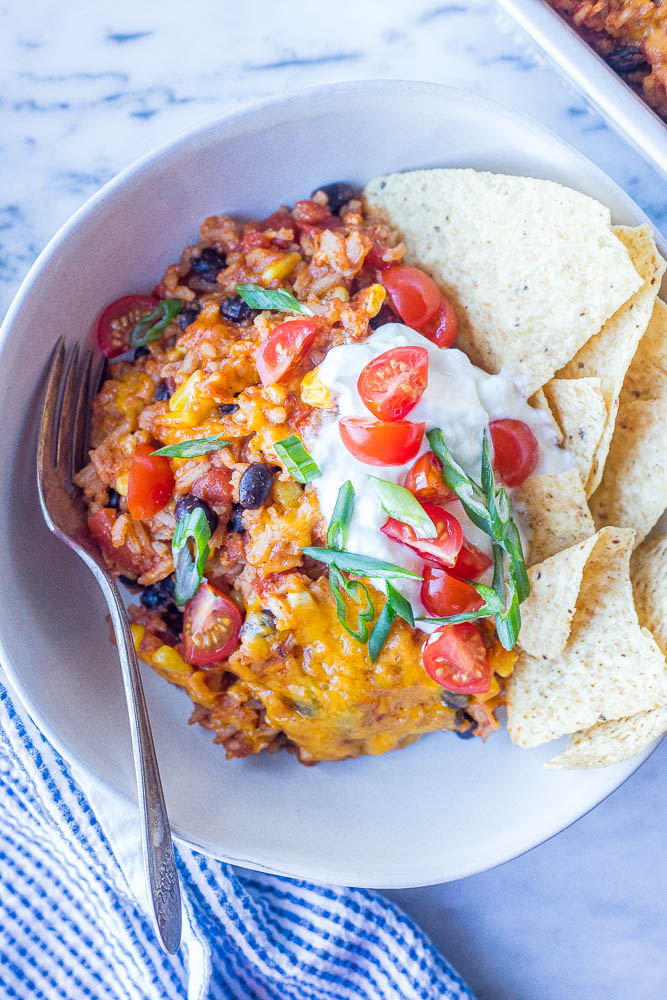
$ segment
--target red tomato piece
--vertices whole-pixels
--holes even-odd
[[[478,610],[484,603],[480,596],[471,585],[457,579],[443,570],[434,568],[427,565],[424,571],[421,589],[421,600],[428,613],[435,617],[445,617]]]
[[[131,551],[125,543],[118,547],[114,546],[112,540],[112,531],[118,512],[112,508],[104,508],[88,518],[88,526],[90,533],[103,552],[108,558],[114,567],[122,573],[132,577],[140,576],[143,570],[139,562],[137,553]]]
[[[185,605],[182,637],[184,657],[188,662],[205,666],[219,661],[229,656],[236,646],[242,623],[241,615],[235,603],[204,580],[199,586],[194,596]]]
[[[442,466],[440,462],[431,450],[419,457],[404,479],[403,486],[411,492],[421,502],[429,502],[443,506],[457,499],[456,495],[449,489],[442,476]]]
[[[300,358],[311,346],[317,333],[318,325],[316,320],[306,319],[298,319],[284,322],[275,327],[261,344],[257,353],[256,362],[257,371],[264,386],[271,385],[283,379]]]
[[[438,568],[454,566],[463,541],[462,529],[458,519],[442,508],[425,502],[422,506],[435,525],[438,535],[434,538],[426,539],[418,538],[412,527],[394,518],[389,518],[380,529],[387,537],[406,545],[421,556],[427,564]]]
[[[363,418],[347,417],[339,420],[339,431],[343,442],[348,451],[357,459],[365,464],[381,466],[390,466],[401,465],[413,459],[419,451],[425,430],[425,424],[402,420],[393,422],[377,421]]]
[[[390,295],[395,309],[407,325],[414,328],[421,328],[435,317],[441,305],[442,297],[437,285],[431,277],[419,268],[406,265],[395,265],[382,272],[382,281]]]
[[[465,537],[455,565],[449,570],[449,574],[460,580],[476,579],[487,569],[492,566],[493,560],[467,539]]]
[[[425,348],[399,347],[385,352],[366,365],[360,374],[357,384],[358,391],[365,405],[379,420],[394,421],[403,419],[414,407],[422,396],[428,384],[428,352]]]
[[[231,503],[233,498],[232,477],[232,470],[228,468],[221,468],[213,467],[202,477],[197,480],[191,488],[191,492],[196,496],[214,506]]]
[[[435,317],[420,328],[420,332],[428,339],[443,349],[451,347],[455,340],[458,330],[458,318],[455,309],[448,300],[442,295],[442,303]]]
[[[528,425],[522,421],[513,419],[492,420],[489,425],[494,449],[494,464],[501,478],[506,485],[512,487],[518,486],[534,472],[539,458],[539,444],[534,434]]]
[[[151,455],[156,446],[148,444],[139,444],[135,450],[129,472],[127,501],[130,514],[135,519],[149,518],[160,511],[171,499],[174,486],[174,479],[169,459],[163,456]]]
[[[129,339],[132,328],[142,317],[151,312],[159,305],[159,299],[155,297],[135,294],[122,297],[109,304],[102,313],[98,322],[97,334],[98,344],[101,350],[107,358],[111,359],[129,350]]]
[[[489,690],[491,674],[487,653],[478,629],[471,621],[458,624],[440,626],[423,647],[423,662],[427,673],[435,682],[449,690],[459,693],[482,693]]]

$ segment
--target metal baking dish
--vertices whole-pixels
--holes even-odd
[[[650,158],[660,170],[667,174],[667,126],[652,110],[558,14],[543,0],[498,0],[499,3],[534,40],[554,64],[568,75],[571,80],[596,107],[609,124],[617,130],[645,156]]]

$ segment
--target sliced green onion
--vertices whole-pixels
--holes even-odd
[[[169,457],[189,458],[202,456],[216,451],[228,446],[232,442],[222,439],[222,433],[211,436],[184,441],[176,444],[166,446],[151,453],[153,455]]]
[[[322,475],[320,469],[305,448],[299,437],[293,434],[273,445],[287,471],[298,482],[305,484]]]
[[[306,547],[301,550],[303,554],[326,564],[335,563],[339,569],[357,575],[375,578],[385,578],[402,577],[421,580],[420,576],[394,564],[368,556],[321,547]]]
[[[177,605],[182,606],[195,594],[203,577],[204,568],[210,553],[208,542],[211,536],[210,526],[202,507],[196,507],[184,517],[178,520],[172,543],[172,553],[175,566],[175,577],[174,600]],[[194,543],[196,557],[191,553],[190,540]]]
[[[374,626],[368,641],[368,651],[371,662],[375,662],[379,656],[388,637],[396,614],[389,606],[389,602],[387,600]]]
[[[393,612],[401,617],[412,627],[414,627],[414,619],[413,610],[409,602],[388,580],[386,587],[387,601]]]
[[[292,312],[311,317],[315,314],[306,306],[301,303],[287,289],[268,289],[256,284],[246,283],[236,285],[236,290],[246,304],[254,309],[263,310],[274,310],[284,312]]]
[[[392,517],[401,522],[412,526],[419,538],[436,538],[437,530],[433,522],[415,496],[407,489],[389,481],[370,475],[368,477],[377,495],[383,510]]]
[[[144,346],[160,338],[168,325],[180,312],[182,308],[182,300],[178,298],[172,298],[161,301],[155,309],[141,318],[133,327],[129,339],[130,346],[134,348]]]
[[[414,628],[414,617],[411,605],[401,593],[388,581],[386,585],[387,599],[382,611],[378,617],[369,639],[369,656],[372,662],[376,661],[389,635],[393,621],[398,616],[402,617],[410,626]]]
[[[337,498],[327,533],[326,540],[329,549],[342,550],[345,545],[353,512],[355,492],[352,483],[348,479],[339,489]]]
[[[492,617],[494,613],[489,607],[483,607],[475,611],[468,612],[446,617],[419,617],[415,620],[440,625],[452,625],[479,619]]]
[[[329,571],[329,582],[336,604],[338,619],[349,634],[362,643],[368,642],[368,622],[372,620],[375,612],[373,603],[367,588],[359,580],[346,581],[336,564],[331,564]],[[351,626],[347,620],[348,608],[343,594],[347,595],[354,605],[358,606],[356,627]]]
[[[492,588],[476,585],[477,592],[487,601],[485,607],[467,617],[455,616],[446,620],[453,624],[455,620],[471,620],[471,617],[487,617],[494,613],[497,634],[504,648],[511,649],[517,640],[521,624],[520,605],[530,594],[530,585],[518,530],[512,517],[509,496],[505,488],[496,486],[489,450],[489,434],[485,428],[482,441],[481,486],[474,482],[455,461],[449,452],[441,430],[435,427],[427,436],[433,450],[443,466],[443,479],[457,495],[468,517],[493,540],[494,572]],[[506,586],[505,575],[506,562],[508,579]]]

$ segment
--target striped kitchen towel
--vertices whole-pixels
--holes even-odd
[[[327,887],[234,869],[181,846],[176,852],[183,892],[184,928],[182,948],[175,957],[162,953],[137,894],[142,894],[142,880],[136,811],[88,776],[75,775],[15,701],[2,680],[0,693],[0,998],[59,1000],[265,1000],[462,1000],[473,997],[461,979],[406,916],[376,892]]]

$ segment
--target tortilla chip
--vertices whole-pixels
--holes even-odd
[[[662,707],[618,720],[599,724],[584,732],[572,735],[565,751],[545,764],[546,768],[575,768],[608,766],[622,761],[646,749],[667,731],[667,707]]]
[[[531,590],[530,597],[521,605],[521,628],[517,646],[525,653],[544,659],[556,659],[565,648],[570,634],[585,566],[599,537],[592,534],[588,538],[530,568],[529,575]]]
[[[609,454],[605,467],[602,482],[590,500],[591,509],[597,528],[610,524],[634,529],[637,542],[641,542],[657,522],[664,511],[667,498],[667,452],[665,448],[667,433],[667,393],[663,400],[634,400],[620,407]]]
[[[599,378],[588,377],[577,379],[553,379],[546,384],[543,391],[555,418],[562,430],[564,446],[572,456],[584,486],[588,483],[593,463],[594,454],[598,447],[607,418],[607,408],[601,392],[601,382]]]
[[[389,175],[371,180],[364,192],[369,209],[391,220],[407,246],[406,261],[428,270],[456,308],[459,320],[458,344],[477,365],[494,374],[504,367],[521,376],[528,396],[543,385],[586,343],[638,288],[641,283],[628,254],[610,228],[610,210],[584,195],[548,180],[501,175],[467,169],[436,169]]]
[[[530,571],[534,586],[533,626],[527,637],[532,649],[540,649],[535,623],[539,615],[543,624],[542,649],[555,650],[569,627],[563,651],[552,657],[521,652],[507,684],[508,706],[508,729],[513,742],[529,748],[578,730],[587,730],[598,722],[626,718],[630,712],[640,713],[667,704],[667,670],[664,656],[649,632],[640,627],[634,606],[629,574],[629,560],[634,534],[628,529],[604,528],[590,539],[551,558]],[[576,604],[568,599],[577,588]],[[572,585],[571,577],[581,581],[578,587]],[[582,570],[582,559],[589,553]],[[521,643],[526,641],[522,628]]]
[[[656,539],[648,540],[636,549],[631,558],[631,575],[636,609],[640,625],[649,630],[663,653],[667,658],[667,535]]]
[[[657,299],[649,326],[639,345],[624,381],[616,423],[601,483],[591,499],[591,508],[597,525],[613,524],[635,529],[637,544],[646,536],[662,514],[667,503],[667,456],[665,452],[665,439],[667,435],[667,306]]]
[[[614,428],[621,389],[630,364],[651,317],[663,274],[667,264],[658,254],[649,225],[635,228],[615,227],[614,232],[627,248],[630,257],[642,280],[642,286],[605,324],[558,373],[559,378],[595,377],[600,379],[600,386],[607,410],[607,418],[594,456],[585,491],[589,497],[600,483]]]
[[[553,413],[543,387],[537,390],[528,401],[533,408],[540,410],[548,417],[557,442],[562,446],[564,439],[564,434]]]
[[[531,476],[512,493],[512,506],[519,519],[521,528],[525,526],[526,546],[525,557],[527,567],[536,564],[594,534],[595,528],[587,503],[580,477],[575,468],[556,474]]]
[[[661,299],[656,299],[650,322],[640,342],[624,381],[621,393],[621,403],[635,399],[654,399],[667,397],[667,306]]]

